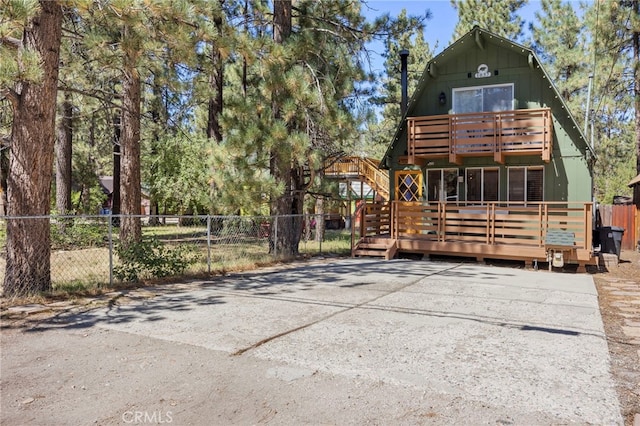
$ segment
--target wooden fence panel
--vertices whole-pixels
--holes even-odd
[[[622,250],[633,250],[636,248],[637,242],[640,236],[636,234],[637,230],[636,223],[636,216],[639,214],[634,205],[600,205],[600,214],[603,226],[613,226],[625,228],[622,241]]]

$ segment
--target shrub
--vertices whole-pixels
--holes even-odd
[[[149,239],[139,242],[130,243],[125,247],[119,244],[116,248],[116,252],[120,260],[121,264],[114,267],[114,275],[119,281],[136,282],[145,277],[153,277],[158,278],[179,275],[183,273],[187,267],[195,263],[196,259],[193,251],[186,245],[180,245],[172,248],[166,245],[161,244],[157,239]]]
[[[105,225],[97,223],[81,223],[69,218],[59,219],[59,223],[53,224],[50,228],[51,241],[53,249],[74,249],[96,247],[105,246],[107,238]]]

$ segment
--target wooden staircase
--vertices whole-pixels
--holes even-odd
[[[387,171],[378,168],[377,162],[369,158],[355,157],[342,157],[328,161],[324,171],[325,176],[345,179],[354,178],[366,183],[387,202],[390,196],[389,183],[389,175]]]
[[[397,244],[395,239],[375,237],[364,237],[355,245],[352,253],[352,257],[378,257],[387,260],[393,259],[395,257],[397,250]]]

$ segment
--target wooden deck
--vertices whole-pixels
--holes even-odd
[[[513,203],[495,202],[479,205],[461,203],[450,203],[402,202],[395,201],[365,205],[358,229],[354,229],[354,255],[358,255],[360,244],[381,244],[385,238],[394,241],[394,251],[401,252],[474,257],[479,260],[494,259],[522,260],[529,264],[536,261],[546,262],[549,248],[546,244],[547,233],[551,231],[563,231],[574,235],[574,245],[562,249],[565,262],[576,263],[582,267],[588,264],[597,264],[592,252],[592,203],[554,203],[548,202],[525,205]]]
[[[508,111],[472,113],[414,117],[407,117],[408,139],[407,163],[422,165],[431,160],[439,158],[447,158],[451,163],[462,164],[463,157],[484,156],[492,156],[496,162],[503,164],[506,156],[525,155],[540,155],[543,161],[549,162],[551,158],[553,134],[553,128],[550,108],[537,109],[516,110]]]
[[[350,156],[348,157],[342,157],[335,159],[330,159],[325,166],[324,170],[325,176],[329,177],[346,178],[357,178],[371,186],[383,199],[389,200],[389,175],[387,171],[379,169],[376,161],[368,158]]]

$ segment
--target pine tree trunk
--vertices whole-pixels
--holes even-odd
[[[292,28],[292,0],[274,0],[274,13],[273,38],[276,43],[283,44],[287,38],[288,39],[291,34]]]
[[[275,232],[277,228],[277,235],[272,235],[272,239],[277,255],[290,256],[298,254],[298,245],[302,220],[298,217],[299,226],[296,219],[290,215],[297,208],[298,202],[294,196],[292,177],[292,161],[290,149],[276,147],[271,151],[270,170],[273,180],[283,186],[283,194],[271,201],[271,214],[278,216],[277,225],[271,232]],[[283,44],[291,33],[291,27],[292,5],[291,0],[274,0],[273,38],[276,43]],[[281,108],[279,104],[279,95],[276,91],[273,95],[273,113],[276,120],[281,119]]]
[[[9,155],[8,150],[0,150],[0,188],[1,186],[0,195],[0,215],[7,215],[7,183],[9,164]]]
[[[37,84],[24,82],[17,84],[14,92],[13,119],[7,189],[8,204],[8,216],[15,217],[49,215],[55,134],[55,119],[62,17],[62,8],[58,2],[41,0],[39,13],[25,29],[23,42],[25,47],[40,52],[43,81]],[[7,219],[6,254],[6,265],[4,281],[4,295],[10,297],[30,294],[51,290],[50,265],[50,239],[48,218],[28,219]]]
[[[211,56],[212,69],[209,82],[210,90],[215,94],[209,99],[208,110],[207,139],[213,139],[219,144],[222,140],[222,133],[219,121],[219,116],[222,112],[223,108],[223,89],[224,67],[223,61],[219,51],[213,43],[210,49],[212,49]],[[214,21],[220,32],[220,28],[222,23],[221,18]]]
[[[324,213],[325,215],[324,202],[324,197],[320,195],[316,201],[316,227],[315,242],[321,242],[324,238],[325,226]]]
[[[167,120],[168,115],[163,103],[163,88],[156,74],[153,83],[153,100],[151,103],[151,116],[154,124],[153,131],[153,139],[151,145],[151,156],[154,157],[157,155],[161,140],[162,129],[168,129]],[[150,199],[150,213],[149,224],[155,226],[159,224],[158,211],[158,195],[151,184]],[[156,179],[158,172],[158,166],[156,162],[152,162],[150,171],[151,179]]]
[[[121,132],[122,127],[121,124],[121,117],[117,115],[114,115],[113,120],[113,124],[114,136],[112,156],[113,156],[113,178],[111,200],[111,210],[113,215],[119,215],[121,212],[121,183]],[[116,218],[114,224],[119,226],[120,220]]]
[[[60,119],[58,125],[55,149],[56,161],[56,205],[58,213],[62,215],[66,215],[72,210],[71,201],[72,160],[73,122],[73,106],[71,102],[71,97],[69,93],[65,93],[64,100],[60,107]],[[61,221],[62,227],[67,222]]]
[[[272,238],[275,250],[278,255],[289,256],[297,254],[297,247],[292,246],[294,228],[291,219],[291,209],[293,201],[291,183],[291,160],[285,149],[284,152],[273,153],[270,164],[271,174],[275,182],[280,182],[284,184],[283,194],[272,201],[271,208],[271,215],[276,217],[277,225],[271,229],[273,233]]]
[[[242,94],[246,99],[247,93],[247,77],[248,79],[247,58],[243,54],[242,65]],[[249,9],[248,0],[245,0],[243,9],[243,13],[245,24],[245,33],[248,34],[249,30]]]
[[[211,73],[209,77],[209,87],[213,94],[209,99],[208,108],[207,137],[209,140],[213,140],[219,145],[222,141],[222,133],[219,118],[223,111],[224,64],[220,52],[216,47],[215,43],[211,43]],[[218,17],[213,21],[220,36],[222,32],[222,19]],[[211,180],[210,189],[210,195],[213,199],[217,190],[214,180]],[[217,214],[216,207],[212,204],[210,208],[210,213],[214,215]]]
[[[141,82],[136,66],[135,53],[127,52],[125,56],[122,85],[123,89],[122,104],[122,121],[120,156],[120,172],[121,208],[122,218],[120,226],[120,240],[123,245],[141,241],[141,225],[140,218],[132,215],[141,215],[141,185],[140,162],[140,118]]]

